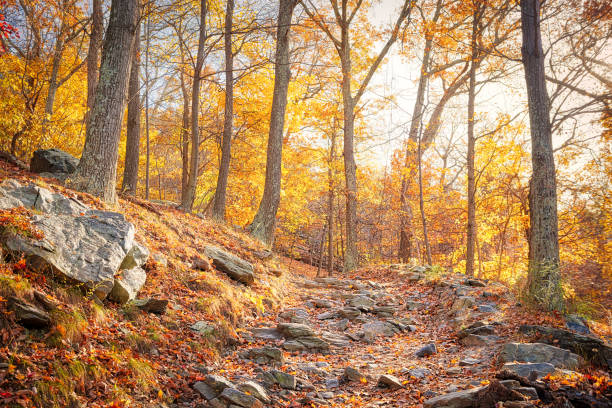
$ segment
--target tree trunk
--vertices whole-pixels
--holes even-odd
[[[128,103],[126,144],[122,190],[125,194],[135,195],[138,181],[139,157],[140,134],[141,118],[140,87],[139,74],[140,76],[140,24],[133,44],[132,57],[132,63],[128,87]]]
[[[72,180],[72,186],[78,189],[102,198],[106,202],[116,202],[116,193],[115,188],[119,140],[123,116],[127,84],[129,78],[132,44],[137,28],[139,8],[137,0],[112,0],[109,24],[102,52],[102,59],[100,69],[100,79],[96,89],[96,99],[89,119],[84,148],[81,159]]]
[[[207,0],[201,0],[200,31],[199,29],[198,49],[196,63],[194,70],[192,96],[191,121],[192,144],[191,149],[191,163],[189,174],[189,180],[186,193],[182,198],[182,206],[185,211],[191,212],[195,195],[197,185],[199,154],[199,129],[198,125],[199,111],[201,72],[204,62],[204,57],[206,37],[206,24]]]
[[[85,122],[87,126],[90,113],[93,108],[95,97],[95,93],[98,81],[98,75],[99,53],[102,44],[103,34],[103,21],[102,0],[93,0],[92,5],[92,16],[91,31],[87,59],[87,112],[85,116]]]
[[[43,133],[47,122],[48,122],[53,114],[54,103],[57,90],[59,86],[58,82],[59,70],[61,63],[62,56],[64,45],[63,35],[64,27],[63,22],[56,40],[55,49],[52,62],[52,68],[49,80],[49,84],[45,106],[45,116],[43,119]]]
[[[225,221],[226,198],[231,156],[231,142],[233,131],[233,62],[234,56],[232,48],[232,38],[233,20],[234,0],[227,0],[225,20],[224,46],[225,52],[225,77],[226,81],[225,96],[225,100],[224,123],[222,141],[222,152],[217,182],[211,215],[214,220],[221,221]]]
[[[291,74],[290,70],[289,53],[290,48],[289,39],[293,11],[298,1],[294,0],[280,0],[277,28],[274,87],[267,151],[266,174],[263,196],[256,214],[249,228],[252,235],[270,245],[273,244],[276,221],[276,215],[280,201],[282,166],[283,133],[288,90]]]
[[[183,112],[182,117],[181,140],[182,175],[181,176],[181,200],[187,192],[188,188],[189,174],[189,125],[190,121],[189,102],[190,104],[189,96],[185,80],[185,76],[183,71],[181,68],[180,80],[183,99]]]
[[[148,13],[146,25],[145,66],[145,79],[146,83],[145,92],[145,126],[146,148],[145,180],[145,199],[150,199],[150,137],[149,114],[149,92],[150,88],[149,65],[150,35],[150,23],[151,3],[148,3]]]
[[[480,7],[474,2],[473,6],[474,8],[473,14],[471,44],[471,59],[469,77],[468,91],[467,136],[468,140],[467,153],[467,167],[468,189],[467,187],[468,208],[466,258],[466,274],[469,276],[474,276],[474,252],[476,236],[475,195],[475,146],[474,123],[474,115],[476,76],[478,54],[477,41]]]
[[[328,227],[328,262],[327,266],[328,276],[331,276],[334,269],[334,249],[333,251],[334,233],[334,175],[333,167],[335,156],[335,140],[336,142],[335,125],[334,127],[334,132],[331,136],[331,141],[328,174],[328,221],[327,219]]]
[[[417,153],[418,157],[418,172],[419,194],[419,202],[421,217],[423,232],[424,242],[426,250],[426,258],[428,265],[432,265],[432,261],[431,250],[428,237],[428,232],[424,204],[423,192],[422,173],[421,146],[421,141],[419,135],[418,145],[418,149]]]
[[[528,296],[546,308],[552,310],[563,310],[563,295],[560,279],[560,270],[555,169],[550,119],[550,105],[546,85],[540,27],[540,0],[521,0],[522,54],[528,98],[531,135],[532,175],[529,194],[530,222],[528,287]]]

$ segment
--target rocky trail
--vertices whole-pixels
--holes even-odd
[[[428,280],[426,268],[398,266],[395,271],[401,278],[401,285],[364,279],[319,278],[298,280],[288,305],[277,315],[269,315],[242,333],[243,344],[216,366],[202,367],[202,377],[193,387],[212,407],[305,406],[403,407],[408,406],[443,407],[477,407],[480,400],[487,399],[486,392],[495,392],[495,402],[508,400],[504,406],[530,407],[539,398],[535,384],[521,384],[515,379],[494,383],[509,394],[500,397],[489,383],[501,366],[504,378],[534,379],[555,375],[567,379],[577,375],[570,370],[580,368],[582,358],[567,350],[541,343],[512,343],[513,326],[507,322],[508,294],[505,287],[458,275],[444,277],[436,281]]]

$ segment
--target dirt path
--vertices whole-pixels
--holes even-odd
[[[360,279],[344,279],[330,278],[314,279],[300,278],[279,315],[269,315],[241,333],[244,342],[218,366],[209,368],[209,374],[222,376],[236,384],[251,380],[264,386],[258,391],[267,393],[270,401],[264,405],[280,407],[322,405],[345,407],[372,406],[397,407],[418,406],[426,399],[442,393],[478,386],[491,374],[494,357],[503,339],[503,312],[497,299],[506,290],[498,286],[489,288],[481,281],[468,281],[462,276],[446,277],[440,282],[427,281],[422,273],[404,270],[401,280],[387,283]],[[195,387],[207,398],[218,394],[210,387],[211,379],[205,377]],[[455,334],[458,328],[466,327],[475,322],[473,333],[460,340]],[[208,404],[221,407],[232,399],[211,398]],[[239,384],[237,388],[253,395],[259,392]],[[241,401],[238,406],[249,406],[249,402]],[[256,400],[251,406],[259,406]]]

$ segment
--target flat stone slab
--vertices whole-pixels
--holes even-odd
[[[508,343],[504,345],[500,354],[500,360],[505,363],[515,361],[533,363],[549,363],[557,367],[566,368],[572,370],[577,368],[582,364],[581,357],[569,351],[557,347],[542,343]]]
[[[211,246],[206,246],[204,252],[208,257],[212,259],[213,265],[219,270],[223,272],[231,278],[245,284],[250,285],[254,283],[254,270],[252,265],[248,262],[236,256],[217,247]]]

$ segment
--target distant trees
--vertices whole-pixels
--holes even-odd
[[[263,195],[256,214],[249,228],[252,235],[268,244],[273,243],[276,224],[276,215],[280,201],[281,187],[281,177],[283,134],[287,101],[288,88],[291,75],[289,56],[290,47],[289,36],[291,29],[291,23],[293,11],[299,0],[280,0],[277,23],[276,40],[274,88],[266,158],[266,174]]]
[[[522,59],[524,67],[528,98],[531,138],[532,175],[529,192],[529,214],[530,218],[529,247],[528,296],[548,309],[563,310],[563,292],[561,286],[557,208],[556,178],[550,118],[550,103],[546,87],[546,75],[544,69],[544,57],[540,27],[541,0],[521,0]]]
[[[102,51],[102,56],[99,79],[96,89],[96,98],[89,119],[83,153],[75,174],[71,178],[71,185],[75,188],[97,196],[108,202],[116,202],[116,179],[119,138],[121,130],[127,84],[130,76],[130,65],[133,41],[137,30],[139,8],[137,0],[112,0],[110,18]]]

